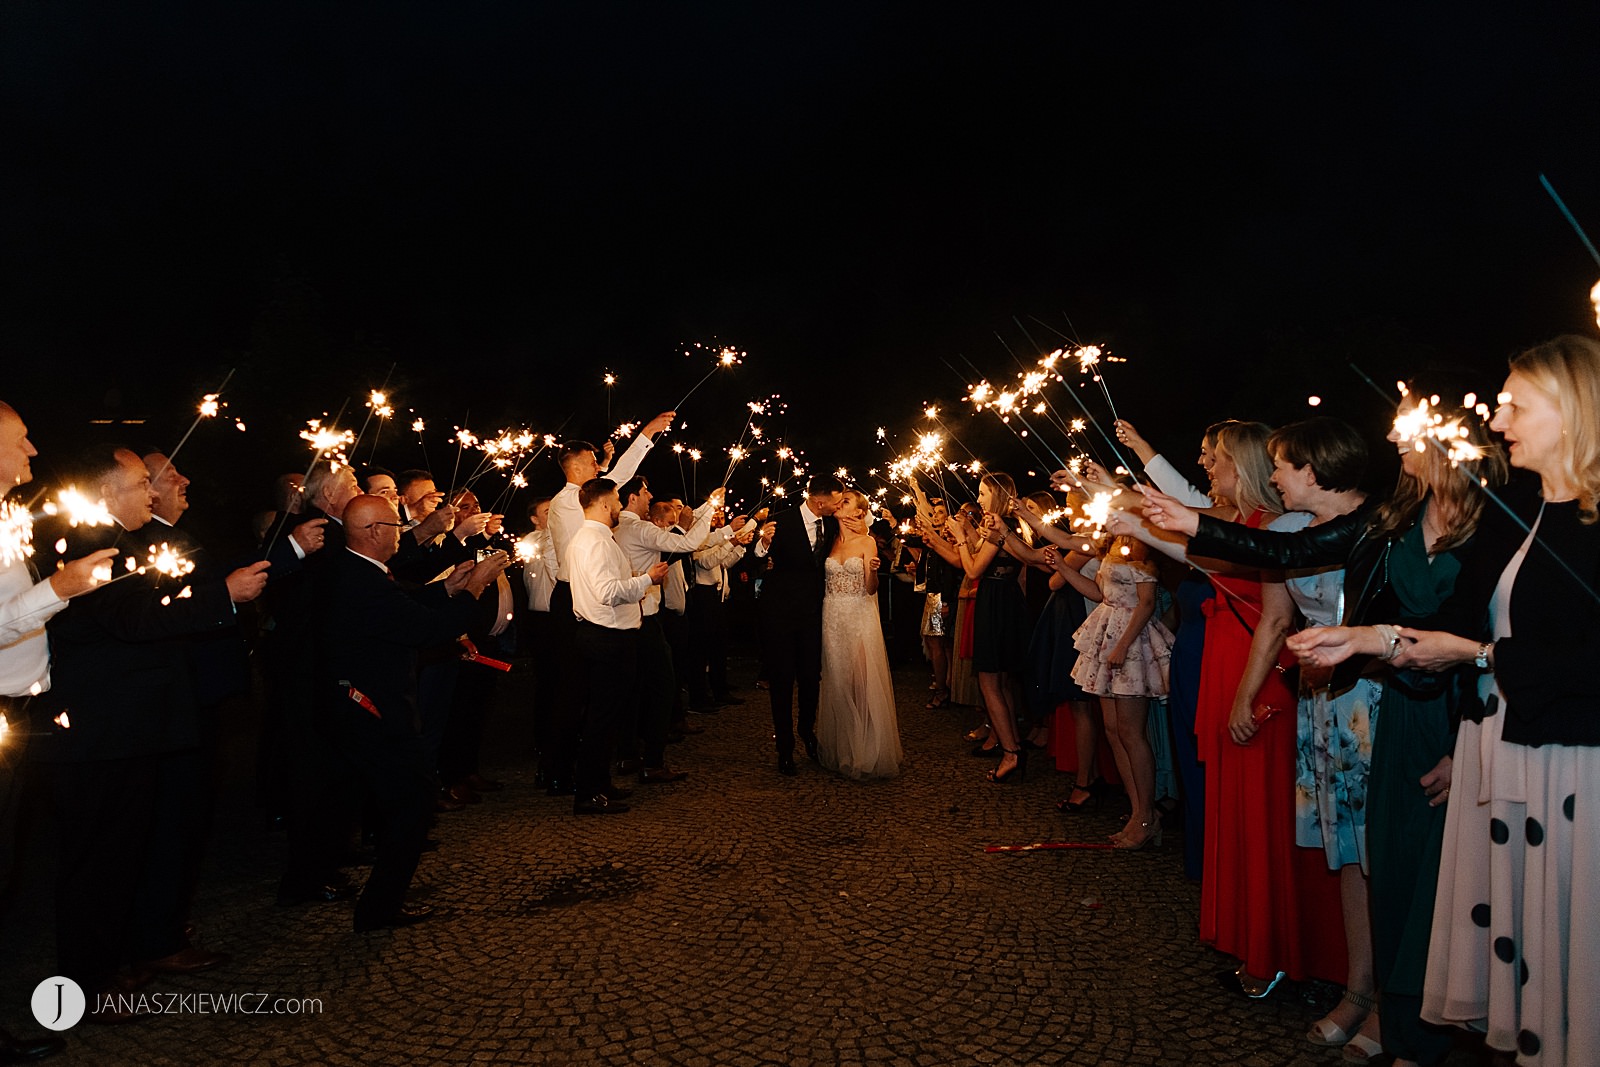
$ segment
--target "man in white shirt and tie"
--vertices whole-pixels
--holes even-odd
[[[642,599],[664,578],[669,565],[659,559],[642,574],[635,575],[621,546],[613,535],[622,509],[614,481],[598,477],[583,483],[577,496],[585,519],[569,540],[561,562],[568,576],[576,623],[573,641],[578,670],[587,680],[588,691],[580,724],[574,770],[574,814],[611,814],[628,810],[611,797],[616,792],[609,777],[609,756],[619,725],[629,722],[635,705]]]

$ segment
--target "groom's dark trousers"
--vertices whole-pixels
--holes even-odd
[[[837,522],[830,518],[822,520],[822,531],[815,547],[810,542],[799,507],[780,512],[774,519],[776,530],[767,555],[771,563],[762,580],[759,611],[777,755],[792,756],[796,733],[794,701],[798,689],[798,733],[807,742],[814,737],[820,685],[821,663],[821,620],[824,583],[822,563],[837,533]]]

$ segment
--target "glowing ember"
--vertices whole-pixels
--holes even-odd
[[[639,424],[635,422],[624,422],[618,426],[613,435],[620,439],[625,439],[632,436],[637,429]]]
[[[616,376],[611,373],[606,373],[603,379],[605,386],[612,386],[616,384]]]
[[[425,423],[423,419],[419,418],[413,421],[411,428],[413,432],[420,433],[425,429]]]
[[[219,398],[219,394],[207,394],[203,399],[198,408],[200,416],[205,417],[215,417],[218,413],[220,409]]]
[[[385,419],[390,418],[393,413],[393,408],[389,404],[385,393],[374,389],[370,394],[367,406],[378,416]]]

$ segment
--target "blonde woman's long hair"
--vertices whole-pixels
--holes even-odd
[[[1554,400],[1562,416],[1561,471],[1577,492],[1580,522],[1593,525],[1600,516],[1596,503],[1600,500],[1600,343],[1578,335],[1565,335],[1510,358],[1509,369],[1524,376]]]
[[[1233,503],[1242,522],[1257,510],[1264,510],[1275,516],[1284,511],[1281,497],[1270,481],[1274,465],[1265,443],[1273,430],[1263,423],[1238,421],[1226,424],[1218,430],[1215,451],[1231,460],[1236,468],[1238,487]]]

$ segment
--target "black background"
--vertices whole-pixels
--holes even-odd
[[[1453,367],[1491,394],[1506,354],[1560,332],[1595,329],[1586,293],[1600,271],[1537,182],[1544,171],[1591,230],[1600,232],[1595,5],[1114,5],[974,5],[954,16],[887,6],[650,4],[104,5],[18,3],[0,9],[4,393],[34,428],[45,475],[94,434],[170,449],[230,367],[229,418],[201,425],[180,458],[200,509],[259,507],[272,474],[305,466],[298,425],[348,404],[344,425],[359,426],[365,394],[387,378],[399,412],[379,443],[378,461],[404,468],[424,459],[409,419],[424,416],[432,466],[449,468],[451,423],[484,432],[515,423],[596,439],[608,431],[603,371],[616,372],[610,423],[644,419],[677,398],[712,365],[684,344],[724,339],[750,355],[695,394],[675,435],[712,453],[736,437],[749,399],[779,394],[790,412],[768,425],[820,467],[881,465],[880,424],[905,443],[929,400],[953,416],[947,426],[994,467],[1041,468],[992,416],[956,415],[967,383],[1011,376],[1060,330],[1126,357],[1108,377],[1121,412],[1184,461],[1202,425],[1226,415],[1281,422],[1306,415],[1308,393],[1327,398],[1321,410],[1381,431],[1386,407],[1346,366],[1353,360],[1383,383],[1426,367]],[[676,482],[668,457],[645,469]],[[553,463],[529,472],[553,489]]]

